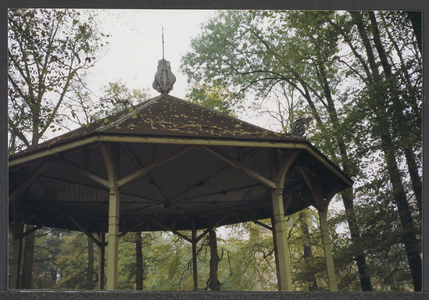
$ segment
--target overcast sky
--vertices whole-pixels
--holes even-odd
[[[191,38],[197,37],[201,32],[201,25],[216,14],[216,10],[97,10],[98,19],[102,21],[99,25],[101,33],[110,35],[107,54],[97,62],[94,68],[90,68],[89,85],[90,90],[98,96],[102,95],[101,88],[111,82],[115,82],[121,79],[129,89],[149,89],[152,98],[160,94],[153,89],[152,85],[157,68],[158,60],[162,59],[162,28],[164,28],[164,49],[165,59],[170,62],[173,73],[176,77],[176,82],[170,95],[184,99],[188,89],[187,78],[179,72],[181,58],[190,48]],[[265,117],[261,118],[253,110],[237,111],[237,118],[271,130],[280,130],[278,124],[272,119]]]
[[[153,97],[159,94],[151,87],[157,68],[158,60],[162,59],[162,27],[164,27],[165,59],[171,63],[172,71],[177,79],[171,95],[181,98],[185,98],[187,85],[186,78],[179,71],[180,59],[189,49],[191,37],[197,36],[200,31],[201,24],[217,12],[210,10],[97,10],[101,24],[99,24],[101,32],[105,34],[110,34],[108,49],[105,56],[101,58],[91,70],[89,86],[94,93],[100,95],[100,88],[110,82],[114,82],[120,79],[131,89],[149,88]]]

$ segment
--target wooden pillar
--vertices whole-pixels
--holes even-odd
[[[292,281],[289,249],[287,240],[287,236],[285,216],[285,209],[283,199],[283,190],[286,177],[299,151],[289,151],[284,153],[281,164],[278,163],[278,154],[277,149],[268,149],[268,158],[269,162],[271,179],[275,181],[276,188],[271,190],[273,213],[272,221],[274,246],[276,254],[276,262],[278,277],[278,287],[280,291],[284,290],[288,291],[292,291]]]
[[[105,259],[105,233],[103,229],[101,229],[100,232],[100,238],[99,257],[99,270],[98,285],[98,289],[100,290],[104,290],[105,270],[104,271]]]
[[[310,179],[310,178],[302,167],[298,167],[298,171],[299,170],[316,203],[316,207],[319,213],[319,218],[321,226],[322,240],[324,248],[325,258],[327,270],[329,286],[331,291],[338,291],[335,270],[329,233],[327,221],[327,212],[329,204],[339,187],[335,187],[327,194],[323,192],[323,189],[320,183],[317,179],[317,177]]]
[[[287,235],[285,218],[283,201],[283,197],[277,188],[276,190],[272,190],[273,219],[273,234],[275,241],[275,250],[277,254],[278,260],[278,286],[280,291],[292,291],[292,282],[289,250],[287,239]]]
[[[119,144],[113,143],[108,143],[107,145],[101,144],[100,145],[104,158],[108,174],[109,190],[109,211],[107,240],[108,242],[107,265],[107,290],[115,290],[117,287],[118,261],[118,237],[119,233],[120,193],[118,186],[120,149]]]
[[[193,282],[194,286],[193,290],[196,291],[198,290],[198,282],[197,263],[197,254],[196,245],[197,247],[196,228],[195,220],[193,217],[192,222],[192,250],[193,270]]]
[[[22,223],[18,219],[16,215],[16,202],[12,202],[10,206],[11,212],[12,210],[13,227],[10,228],[13,239],[13,254],[11,263],[10,268],[10,276],[9,289],[16,289],[20,288],[20,275],[21,259],[23,239],[22,236],[23,230],[24,228]]]
[[[273,244],[274,248],[275,261],[276,269],[276,275],[278,279],[279,277],[279,264],[277,248],[277,244],[275,232],[275,224],[273,216],[271,219],[272,227]],[[280,291],[279,280],[278,282],[278,288]]]
[[[19,287],[19,273],[21,260],[22,246],[22,241],[23,239],[15,235],[14,237],[13,246],[13,255],[11,264],[10,269],[10,289],[18,289]]]
[[[334,264],[332,252],[331,243],[329,235],[327,220],[327,210],[322,210],[318,209],[321,228],[322,238],[324,249],[326,264],[328,276],[328,280],[330,289],[330,291],[338,291],[336,277]]]
[[[107,239],[108,243],[107,264],[107,290],[113,290],[117,288],[118,259],[118,246],[119,224],[119,204],[120,196],[119,191],[116,186],[112,187],[109,187],[109,218]]]

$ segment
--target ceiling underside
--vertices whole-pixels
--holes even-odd
[[[198,229],[263,219],[272,218],[271,190],[259,181],[239,170],[203,147],[194,146],[141,176],[125,184],[120,187],[120,231],[191,230],[193,225]],[[74,230],[85,230],[92,232],[107,231],[109,203],[109,188],[81,173],[83,169],[99,178],[108,179],[106,166],[99,144],[94,144],[35,161],[29,164],[19,166],[10,170],[10,184],[11,194],[48,160],[49,164],[15,202],[11,219],[16,219],[26,224]],[[316,203],[298,168],[305,171],[307,175],[321,183],[328,193],[334,185],[344,184],[321,163],[305,151],[300,151],[292,165],[286,180],[283,193],[287,216]],[[119,179],[124,178],[147,166],[180,150],[184,145],[137,143],[120,143]],[[219,146],[214,148],[236,161],[242,161],[245,167],[270,180],[270,172],[268,155],[269,149],[265,148],[237,147]],[[285,151],[277,148],[276,153],[279,165]]]

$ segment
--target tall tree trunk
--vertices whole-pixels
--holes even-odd
[[[34,258],[34,248],[35,232],[31,233],[25,237],[24,251],[23,258],[23,264],[22,275],[21,288],[24,289],[31,289],[32,287],[33,260]],[[27,231],[33,228],[35,226],[31,225],[27,225],[26,228]]]
[[[392,102],[395,108],[394,111],[396,122],[392,122],[398,127],[396,131],[399,133],[399,137],[401,140],[400,146],[403,150],[405,155],[409,173],[420,214],[422,209],[422,187],[420,175],[418,173],[418,169],[414,154],[410,143],[408,140],[409,132],[400,121],[405,119],[403,112],[404,108],[403,107],[404,105],[399,98],[399,88],[396,83],[397,81],[395,77],[392,73],[392,67],[390,64],[380,37],[377,20],[376,19],[375,13],[370,11],[368,14],[371,21],[374,42],[383,67],[383,72],[386,77],[390,92],[389,95]]]
[[[91,291],[94,287],[94,283],[93,279],[94,275],[94,255],[93,242],[91,238],[87,237],[88,247],[88,257],[87,276],[87,289],[91,289]]]
[[[307,218],[305,213],[301,211],[299,214],[299,218],[298,221],[300,225],[303,243],[303,256],[306,263],[310,263],[312,261],[313,257],[310,241],[310,235],[306,219]],[[315,276],[311,276],[311,278],[308,278],[309,290],[312,291],[317,290],[317,281]]]
[[[144,272],[143,265],[142,242],[142,239],[141,232],[136,232],[135,234],[136,254],[136,278],[135,276],[136,282],[136,290],[143,290],[143,281],[144,279],[143,270]]]
[[[382,148],[384,153],[388,171],[393,190],[393,198],[396,205],[397,205],[402,227],[402,233],[403,241],[407,253],[408,261],[410,268],[415,291],[421,291],[422,285],[422,263],[420,255],[420,244],[416,236],[416,233],[410,208],[407,199],[406,194],[401,181],[401,173],[397,165],[394,155],[394,150],[389,136],[385,134],[382,138]]]
[[[358,245],[358,247],[353,247],[358,250],[354,255],[356,260],[362,289],[362,291],[372,291],[372,285],[367,270],[366,258],[364,252],[360,249],[359,245],[362,245],[359,229],[356,225],[356,217],[354,211],[354,196],[353,189],[349,189],[341,194],[345,208],[348,223],[353,245]],[[320,73],[320,78],[322,82],[323,90],[327,103],[327,107],[334,131],[339,127],[340,123],[335,105],[333,100],[331,91],[323,63],[320,61],[318,68]],[[341,157],[341,165],[344,172],[348,174],[350,170],[349,163],[350,159],[348,154],[346,145],[341,135],[337,135],[336,138]]]
[[[381,147],[384,154],[390,181],[392,185],[393,201],[397,206],[402,228],[402,234],[415,291],[421,291],[422,272],[419,244],[414,226],[411,212],[401,178],[401,174],[397,164],[395,155],[396,151],[390,132],[390,125],[391,119],[387,118],[385,114],[388,109],[384,101],[389,95],[392,101],[397,101],[395,94],[397,90],[393,90],[390,94],[387,89],[391,89],[393,84],[391,80],[384,82],[377,69],[377,65],[371,43],[366,31],[362,16],[360,12],[350,12],[357,27],[365,48],[372,73],[374,83],[377,84],[377,94],[373,98],[372,109],[375,116],[373,127],[375,127],[373,134],[381,140]],[[375,17],[371,11],[368,16],[372,22],[372,30],[374,37],[375,46],[379,54],[384,73],[388,80],[391,76],[391,69],[384,51],[376,26]],[[401,105],[399,102],[395,109],[399,109]],[[394,114],[399,114],[395,110]],[[400,120],[397,116],[395,120]]]
[[[421,54],[422,52],[422,12],[418,11],[408,11],[407,13],[408,19],[409,19],[411,23],[413,28],[414,34],[416,38],[420,52]]]
[[[210,267],[209,288],[213,291],[220,291],[220,282],[218,279],[218,267],[220,259],[218,255],[217,248],[217,238],[216,233],[214,230],[210,230],[209,234],[209,238],[208,242],[210,250],[211,255],[210,262]]]

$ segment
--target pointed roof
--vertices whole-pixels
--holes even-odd
[[[120,155],[118,163],[121,192],[121,229],[126,230],[161,230],[173,221],[176,230],[189,230],[194,217],[199,230],[215,224],[223,225],[272,217],[271,195],[270,190],[275,184],[270,180],[272,168],[288,156],[294,161],[284,186],[283,198],[288,204],[285,214],[291,214],[311,205],[317,205],[310,189],[306,187],[305,180],[316,181],[323,193],[338,192],[353,185],[352,180],[304,138],[276,133],[166,94],[154,98],[58,137],[9,157],[10,186],[12,195],[23,194],[19,218],[28,224],[77,230],[75,224],[69,217],[80,220],[90,228],[104,228],[107,223],[109,196],[107,167],[102,149],[108,145],[116,147]],[[22,182],[22,174],[28,175],[28,181]]]
[[[52,139],[33,147],[27,149],[11,156],[11,159],[46,148],[50,148],[91,136],[110,135],[158,137],[185,138],[200,139],[205,138],[234,140],[267,141],[295,141],[302,142],[307,140],[288,134],[277,133],[217,112],[185,100],[166,94],[161,95],[124,110]]]

